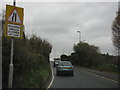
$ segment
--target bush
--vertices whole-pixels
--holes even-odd
[[[23,88],[38,88],[43,87],[43,86],[48,78],[50,73],[50,71],[48,67],[48,65],[43,65],[45,66],[40,66],[40,68],[39,69],[29,73],[30,74],[26,74],[26,77],[24,79],[25,83],[24,81],[20,86]],[[43,67],[44,67],[44,68],[43,69]],[[25,80],[26,80],[26,81],[25,82]]]
[[[72,55],[66,57],[70,60],[68,61],[70,61],[75,65],[76,65],[89,68],[97,69],[101,71],[105,71],[118,72],[118,61],[117,56],[113,56],[108,54],[109,53],[105,54],[101,54],[98,47],[97,47],[93,45],[88,45],[90,44],[83,42],[81,42],[79,43],[75,45],[74,44],[73,50],[74,48],[74,52],[70,54]]]
[[[104,64],[97,67],[97,69],[101,71],[105,71],[114,72],[118,72],[118,66],[117,65],[109,64]]]
[[[86,67],[96,66],[100,64],[101,63],[99,59],[100,57],[99,52],[99,48],[95,46],[91,45],[90,45],[87,43],[81,42],[76,45],[74,45],[74,54],[71,54],[72,61],[71,59],[71,61],[75,63],[73,64],[75,64]]]
[[[49,62],[49,55],[51,51],[52,48],[48,41],[43,40],[40,38],[34,35],[32,35],[34,36],[29,39],[26,38],[22,40],[14,39],[14,55],[13,59],[14,67],[13,87],[17,88],[20,87],[28,88],[31,87],[38,88],[36,87],[41,87],[43,83],[44,83],[46,78],[48,78],[48,75],[50,71],[48,70]],[[10,55],[11,43],[11,39],[3,37],[2,50],[3,61],[2,64],[2,76],[3,83],[2,81],[3,88],[7,88],[8,84],[8,75],[10,60]]]

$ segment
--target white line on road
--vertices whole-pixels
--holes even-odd
[[[54,75],[52,65],[51,65],[52,77],[52,79],[49,85],[46,90],[48,90],[51,86],[54,80]]]

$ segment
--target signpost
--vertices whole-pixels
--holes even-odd
[[[5,21],[5,25],[4,36],[7,37],[12,38],[11,45],[11,55],[10,62],[9,71],[8,84],[8,88],[12,88],[13,78],[13,52],[14,38],[17,38],[22,39],[23,37],[23,8],[17,7],[14,5],[16,4],[15,0],[14,0],[13,5],[14,6],[8,5],[6,5],[6,12]]]

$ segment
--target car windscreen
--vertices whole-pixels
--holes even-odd
[[[73,65],[69,62],[61,62],[60,65],[65,66],[71,66]]]

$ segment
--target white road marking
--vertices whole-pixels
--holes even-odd
[[[120,82],[107,78],[96,74],[88,71],[85,71],[81,70],[84,72],[90,73],[98,77],[100,77],[107,80],[111,81],[115,83],[120,83]],[[49,85],[46,90],[48,90],[51,86],[54,80],[54,74],[53,69],[51,64],[52,75],[52,79]]]
[[[54,75],[52,66],[51,64],[52,75],[52,79],[49,85],[46,90],[48,90],[51,86],[54,80]]]

